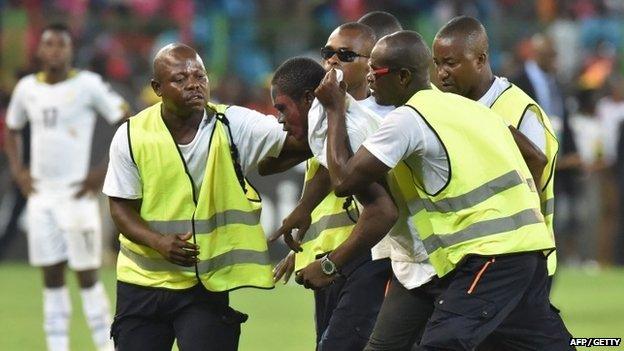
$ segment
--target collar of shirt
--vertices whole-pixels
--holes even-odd
[[[507,81],[507,79],[503,77],[499,77],[495,76],[495,78],[487,92],[478,100],[478,102],[488,107],[491,107],[499,96],[512,84]]]
[[[204,128],[215,118],[212,117],[216,116],[213,114],[209,119],[209,117],[205,108],[204,111],[204,113],[202,119],[201,123],[200,121],[199,129],[203,129]]]

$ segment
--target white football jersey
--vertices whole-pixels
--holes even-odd
[[[64,190],[84,180],[89,169],[92,139],[97,114],[101,115],[111,124],[117,122],[124,116],[125,102],[98,74],[86,71],[72,71],[68,79],[54,84],[45,83],[43,73],[28,75],[20,80],[15,88],[7,113],[6,124],[9,129],[22,129],[28,121],[31,129],[30,168],[33,179],[36,192]]]

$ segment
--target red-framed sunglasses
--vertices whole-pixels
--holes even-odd
[[[400,69],[401,68],[382,67],[376,68],[372,68],[371,66],[371,72],[374,76],[376,80],[377,79],[394,71],[399,71]]]
[[[387,67],[382,67],[374,68],[372,66],[370,72],[374,75],[375,79],[377,79],[392,72],[397,72],[401,70],[402,69],[404,69],[412,71],[414,70],[413,68],[403,67],[399,68]]]

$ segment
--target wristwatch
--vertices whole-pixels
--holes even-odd
[[[320,259],[321,268],[324,274],[330,276],[335,274],[339,272],[335,263],[329,259],[329,254],[324,256]]]

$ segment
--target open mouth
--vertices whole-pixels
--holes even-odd
[[[195,94],[190,96],[185,100],[192,102],[203,101],[204,99],[203,95],[199,94]]]

